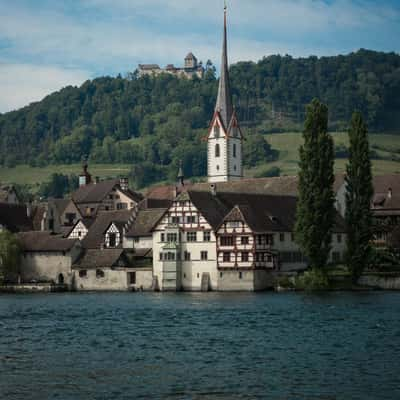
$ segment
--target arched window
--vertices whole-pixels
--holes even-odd
[[[237,158],[236,157],[236,144],[233,144],[233,157]]]
[[[221,145],[217,144],[215,146],[215,157],[220,157],[220,146]]]

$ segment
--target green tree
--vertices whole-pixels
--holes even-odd
[[[19,269],[21,253],[21,248],[16,236],[7,231],[2,231],[0,234],[0,283],[3,283],[5,279],[14,279],[19,273]]]
[[[296,240],[309,260],[310,268],[322,270],[326,266],[331,246],[331,239],[335,216],[334,202],[335,198],[333,189],[334,177],[333,167],[334,163],[334,151],[333,138],[327,133],[328,113],[328,108],[315,99],[307,106],[305,127],[303,135],[304,143],[300,148],[299,195],[297,209],[296,228],[295,226]]]
[[[372,218],[370,208],[371,200],[373,193],[372,177],[369,144],[366,124],[364,122],[361,113],[357,112],[353,114],[349,131],[349,139],[350,143],[349,154],[349,161],[347,166],[346,187],[346,221],[348,233],[347,238],[347,264],[352,277],[353,283],[356,283],[368,262],[371,252],[371,248],[370,241],[372,237]]]

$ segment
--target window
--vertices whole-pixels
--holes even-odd
[[[342,235],[341,234],[337,234],[337,242],[340,243],[342,242]]]
[[[341,258],[340,252],[332,252],[332,261],[335,263],[339,263]]]
[[[201,260],[203,261],[207,261],[208,259],[208,252],[206,251],[201,251]]]
[[[139,237],[135,237],[134,239],[134,243],[139,243],[140,242],[140,238]]]
[[[224,252],[223,255],[223,261],[226,262],[230,262],[231,258],[230,256],[232,255],[228,252]]]
[[[242,279],[242,272],[239,272],[239,279]]]
[[[291,241],[294,242],[295,240],[295,234],[293,233],[291,233]]]
[[[80,238],[82,236],[82,232],[80,231],[78,231],[78,237]]]
[[[241,237],[241,244],[244,245],[248,245],[249,243],[249,237],[245,236]]]
[[[87,270],[80,270],[79,272],[79,276],[80,278],[84,278],[87,277]]]
[[[187,215],[186,220],[188,224],[192,224],[196,223],[196,216],[188,216]]]
[[[185,261],[189,261],[191,260],[191,256],[190,252],[185,251],[184,254],[184,259]]]
[[[214,130],[214,134],[215,138],[219,138],[219,128],[216,124],[213,129]]]
[[[178,216],[172,216],[171,220],[172,224],[179,224],[181,221],[180,217]]]
[[[127,206],[127,203],[117,203],[117,210],[121,210],[129,208]]]
[[[178,203],[180,207],[185,207],[185,201],[181,201]]]
[[[211,232],[207,231],[208,232],[203,232],[203,241],[206,242],[210,242],[211,238]]]
[[[242,252],[241,255],[241,261],[244,262],[248,262],[249,260],[249,253],[247,252]]]
[[[197,232],[187,232],[187,242],[196,242],[197,240]]]
[[[236,144],[233,144],[233,157],[236,158]]]
[[[75,213],[66,213],[65,217],[67,221],[67,224],[73,224],[74,219],[75,221],[76,215]]]
[[[103,270],[97,269],[96,272],[96,277],[97,279],[104,278],[105,274]]]
[[[197,274],[197,278],[200,278],[200,274],[198,272]]]
[[[283,242],[285,241],[285,234],[284,233],[280,233],[280,241]]]
[[[161,233],[160,238],[161,242],[165,242],[165,234],[163,233]]]
[[[163,259],[163,253],[159,253],[159,258],[161,262]]]
[[[177,241],[178,236],[177,233],[167,233],[167,242],[170,243],[176,243]]]
[[[267,253],[266,258],[267,262],[270,263],[272,262],[272,255],[268,254]]]
[[[220,272],[220,278],[224,277],[223,276],[223,272]]]
[[[165,255],[167,256],[167,261],[175,261],[175,253],[169,252]]]
[[[128,275],[129,280],[129,284],[136,284],[136,272],[130,272]]]
[[[233,246],[233,236],[224,236],[220,238],[220,242],[221,246]]]
[[[109,233],[109,247],[116,247],[116,234],[114,233]]]
[[[215,146],[215,156],[216,158],[220,157],[220,146],[221,145],[217,144]]]

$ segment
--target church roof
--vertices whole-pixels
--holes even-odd
[[[223,40],[222,57],[220,78],[219,85],[217,100],[216,104],[215,111],[219,113],[225,128],[227,130],[231,120],[233,113],[232,97],[230,85],[229,74],[228,60],[227,47],[227,20],[226,9],[225,7],[224,18],[224,27]]]

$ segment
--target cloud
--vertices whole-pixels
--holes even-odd
[[[223,0],[216,0],[83,0],[69,2],[55,2],[51,0],[20,0],[12,2],[0,0],[0,42],[1,60],[14,68],[33,65],[31,75],[48,69],[53,71],[54,80],[48,85],[51,91],[56,80],[63,84],[79,82],[82,77],[122,73],[134,70],[138,63],[181,64],[187,52],[192,51],[200,60],[212,59],[218,66],[220,58]],[[266,55],[279,53],[297,56],[338,54],[356,50],[360,47],[399,51],[399,45],[396,39],[400,33],[400,8],[391,6],[388,1],[354,0],[228,0],[229,14],[229,41],[231,62],[246,60],[256,61]],[[28,94],[38,90],[26,82],[26,89],[20,85],[17,90],[10,90],[9,97],[24,97],[30,101],[39,97]],[[8,106],[0,105],[0,110],[9,109],[21,102],[15,101]],[[45,89],[46,81],[44,77],[39,85]]]
[[[39,101],[47,95],[64,87],[70,85],[79,85],[89,78],[89,73],[79,70],[67,70],[55,67],[46,67],[34,65],[22,64],[10,64],[0,63],[0,112],[5,112],[20,108],[32,102]]]

